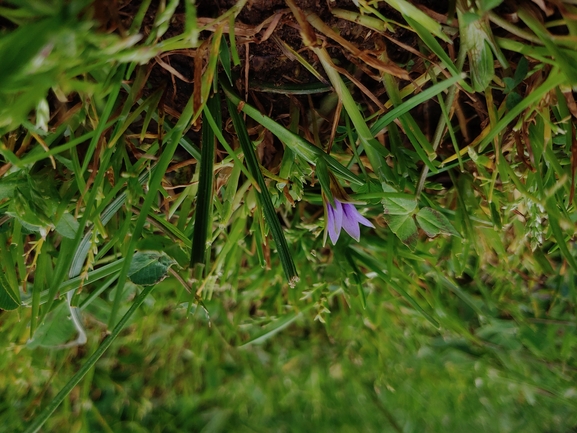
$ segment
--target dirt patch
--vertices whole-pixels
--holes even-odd
[[[250,37],[239,36],[236,41],[241,64],[232,70],[238,78],[237,83],[239,93],[251,97],[250,103],[257,103],[253,98],[258,97],[264,108],[274,117],[286,115],[289,98],[278,93],[273,95],[257,91],[249,92],[246,86],[247,82],[263,83],[270,86],[277,86],[314,83],[319,81],[292,53],[297,53],[323,76],[326,76],[315,55],[303,45],[296,21],[288,9],[284,0],[254,0],[248,2],[240,14],[237,21],[249,29],[262,29]],[[405,63],[411,58],[407,51],[378,33],[360,25],[334,16],[330,11],[335,8],[357,10],[352,0],[298,0],[296,5],[314,13],[333,30],[360,49],[369,51],[385,46],[391,61]],[[163,59],[172,68],[177,71],[176,75],[161,65],[155,63],[150,74],[151,88],[168,87],[166,102],[173,112],[181,112],[193,91],[194,60],[192,55],[173,53]],[[198,17],[209,18],[217,17],[235,4],[237,0],[225,0],[209,1],[199,0],[197,4]],[[337,43],[319,33],[335,63],[346,66],[355,58]],[[175,36],[184,30],[184,13],[176,13],[164,38]],[[369,91],[378,93],[383,91],[379,80],[367,80],[363,74],[349,68],[367,87]],[[417,47],[417,40],[413,33],[400,28],[398,38],[403,44],[413,47]],[[141,29],[146,36],[154,22],[155,10],[150,9]],[[383,3],[379,8],[381,12],[395,19],[400,19],[399,14]],[[139,3],[133,1],[122,10],[124,14],[136,13]],[[277,17],[273,33],[262,23]],[[292,95],[304,104],[310,99]],[[208,31],[203,37],[211,37]]]
[[[285,126],[289,125],[291,105],[299,107],[301,132],[312,141],[315,138],[309,127],[311,125],[311,113],[320,116],[319,110],[325,100],[326,93],[294,94],[289,92],[270,91],[270,88],[282,89],[288,86],[320,84],[318,76],[310,72],[303,63],[307,63],[316,70],[321,80],[329,81],[316,55],[303,44],[298,24],[284,0],[250,0],[239,14],[235,30],[237,50],[241,63],[232,69],[238,94],[252,105]],[[429,59],[421,52],[418,35],[402,26],[395,26],[395,32],[377,32],[357,23],[337,17],[332,11],[337,8],[358,12],[358,9],[351,0],[296,0],[295,3],[303,10],[314,12],[325,25],[360,51],[374,58],[382,54],[382,57],[408,71],[412,80],[425,73],[435,59]],[[195,57],[198,51],[193,49],[163,54],[161,61],[151,62],[147,93],[164,87],[163,105],[168,114],[178,118],[194,91]],[[349,87],[357,101],[363,106],[365,113],[374,113],[383,109],[383,104],[388,100],[379,70],[370,67],[342,44],[317,30],[317,36],[345,77],[364,88],[351,84]],[[427,106],[418,107],[411,113],[428,139],[432,140],[441,113],[436,101],[430,101]],[[219,17],[238,2],[236,0],[196,0],[199,23],[210,26],[210,20]],[[460,98],[461,120],[467,120],[473,136],[477,134],[483,119],[466,98]],[[185,11],[181,5],[173,17],[163,40],[185,32]],[[272,171],[282,147],[273,137],[260,160]],[[417,1],[413,3],[431,16],[447,14],[447,4],[428,0]],[[119,16],[123,19],[122,24],[126,29],[140,7],[140,2],[134,0],[121,7]],[[383,16],[398,23],[404,23],[402,16],[383,1],[376,8]],[[156,14],[156,7],[149,8],[141,28],[145,37],[152,31]],[[332,120],[322,123],[315,139],[324,145],[330,140]],[[201,32],[201,39],[206,40],[212,37],[212,31]],[[248,119],[248,126],[258,126],[253,133],[262,138],[258,125],[252,125]],[[450,154],[453,150],[451,145],[438,151]],[[450,56],[455,56],[455,47],[446,46]],[[223,36],[222,43],[230,43],[228,32]],[[411,81],[399,80],[400,89]],[[466,134],[458,140],[468,142]]]

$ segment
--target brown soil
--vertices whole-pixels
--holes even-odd
[[[326,94],[296,95],[266,92],[259,88],[259,84],[278,85],[318,83],[318,79],[287,51],[283,44],[297,52],[323,76],[325,72],[313,52],[304,47],[297,22],[284,0],[249,0],[236,20],[236,43],[241,64],[233,68],[237,92],[252,105],[279,122],[288,125],[291,104],[301,107],[301,133],[311,134],[305,126],[309,122],[304,113],[318,109]],[[384,52],[390,61],[409,72],[411,80],[423,74],[437,59],[424,48],[415,33],[397,25],[395,32],[379,33],[350,21],[337,18],[331,11],[336,8],[358,11],[352,0],[294,0],[300,9],[313,11],[330,28],[359,49],[374,57]],[[195,58],[199,50],[191,50],[167,53],[162,56],[163,65],[153,61],[147,66],[150,70],[147,93],[165,87],[163,103],[166,113],[177,118],[194,91]],[[379,111],[388,99],[378,70],[373,69],[350,53],[341,45],[317,31],[317,37],[323,42],[334,62],[367,88],[364,93],[356,86],[350,85],[356,99],[369,114]],[[488,118],[483,95],[466,95],[460,92],[455,106],[457,111],[453,123],[465,127],[457,138],[461,145],[467,144],[478,135]],[[441,112],[435,99],[411,111],[413,116],[430,142]],[[197,16],[202,25],[221,15],[236,4],[238,0],[196,0]],[[119,17],[118,29],[128,28],[140,5],[140,0],[128,0],[119,7],[118,14],[107,14],[111,17]],[[447,3],[429,0],[411,2],[446,25]],[[180,5],[163,40],[181,34],[184,30],[185,9]],[[376,7],[382,15],[399,23],[404,23],[402,16],[383,1]],[[149,8],[141,30],[145,38],[152,29],[156,13],[156,5]],[[283,147],[272,138],[268,149],[274,154],[263,157],[278,161],[278,156],[274,150]],[[446,51],[454,61],[459,43],[456,37],[452,44],[445,44]],[[453,145],[448,141],[438,149],[442,156],[454,153]],[[331,129],[326,121],[320,132],[323,136],[321,141],[326,142]],[[208,40],[213,36],[210,31],[203,31],[200,40]],[[494,92],[495,104],[503,100],[502,92]],[[262,139],[263,130],[252,131]],[[399,88],[410,82],[399,80]],[[223,41],[229,42],[229,34],[224,34]],[[106,23],[108,29],[116,26]],[[195,141],[199,137],[192,131]],[[108,4],[111,0],[99,0]],[[269,25],[275,30],[269,33]],[[406,141],[407,148],[413,147]],[[277,23],[272,27],[271,20]],[[503,71],[497,70],[499,76]]]
[[[297,52],[324,76],[324,72],[313,53],[304,48],[296,22],[283,0],[251,0],[239,14],[238,21],[248,29],[254,28],[278,13],[284,13],[271,36],[263,40],[264,29],[252,37],[236,37],[241,64],[233,70],[241,79],[237,81],[239,93],[244,95],[246,76],[245,70],[248,56],[248,80],[257,82],[277,85],[310,83],[319,81],[297,61],[288,58],[279,45],[284,42]],[[352,0],[299,0],[295,3],[304,10],[309,9],[319,16],[327,25],[362,50],[372,50],[376,47],[386,47],[390,59],[395,62],[409,62],[411,54],[377,33],[357,24],[337,18],[330,11],[335,8],[357,10]],[[170,112],[180,113],[193,92],[194,54],[172,53],[162,59],[181,74],[186,81],[157,64],[152,66],[149,83],[151,89],[168,86],[166,102]],[[286,114],[290,97],[277,94],[269,94],[253,92],[250,101],[276,117]],[[197,0],[197,12],[199,17],[208,18],[218,17],[235,4],[237,0]],[[331,40],[324,38],[328,49],[335,62],[345,66],[350,63],[352,56]],[[164,38],[168,38],[180,34],[184,29],[184,11],[178,9]],[[124,28],[128,27],[139,6],[139,1],[133,0],[121,8]],[[400,28],[394,36],[402,43],[417,49],[417,40],[413,33]],[[354,75],[375,94],[382,93],[382,84],[358,72]],[[150,7],[142,29],[145,38],[152,27],[156,10]],[[379,8],[387,17],[402,21],[398,13],[384,4]],[[308,98],[297,97],[306,106],[309,102]],[[207,31],[203,38],[211,37]]]

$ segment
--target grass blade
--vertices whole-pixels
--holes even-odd
[[[275,210],[258,162],[252,143],[250,139],[245,125],[237,110],[233,101],[227,99],[229,111],[243,151],[249,170],[256,179],[260,187],[260,192],[258,195],[263,211],[265,219],[270,229],[278,250],[282,266],[290,286],[292,287],[298,280],[296,268],[280,223]]]
[[[462,76],[454,76],[434,85],[401,104],[376,121],[371,127],[371,134],[376,135],[396,119],[417,106],[429,100],[458,82],[462,80]]]
[[[332,157],[310,143],[298,135],[290,131],[270,118],[260,113],[257,109],[242,101],[229,84],[224,80],[220,80],[222,88],[230,101],[236,105],[233,111],[237,111],[237,107],[257,122],[269,130],[294,152],[311,164],[316,165],[318,159],[323,158],[327,164],[333,171],[337,175],[343,179],[358,185],[363,185],[363,183],[358,177]]]
[[[205,115],[203,120],[202,141],[201,157],[199,171],[200,171],[195,218],[195,222],[192,240],[191,259],[191,268],[198,264],[202,264],[207,265],[206,255],[207,241],[209,237],[209,230],[212,223],[213,189],[214,174],[213,169],[215,154],[215,136],[213,128],[209,125]],[[211,112],[216,122],[216,127],[219,128],[222,123],[220,113],[220,95],[213,95],[208,101],[205,109]]]

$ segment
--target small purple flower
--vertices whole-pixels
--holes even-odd
[[[334,200],[335,206],[332,205],[328,200],[326,201],[327,221],[327,230],[332,243],[335,245],[339,237],[342,228],[354,239],[358,242],[360,239],[360,224],[365,226],[374,228],[374,225],[366,218],[360,214],[353,204],[345,202],[342,202],[335,198]]]

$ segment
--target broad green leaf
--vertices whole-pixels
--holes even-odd
[[[384,213],[387,215],[406,215],[412,213],[415,209],[417,205],[417,201],[415,199],[397,198],[383,198],[382,202],[384,209]]]
[[[460,235],[447,218],[443,214],[436,210],[428,207],[423,208],[417,213],[416,218],[419,225],[429,237],[433,237],[441,233],[460,237]]]
[[[528,61],[526,57],[522,57],[519,61],[517,65],[517,67],[514,74],[514,87],[522,83],[526,76],[529,70],[529,65]]]
[[[46,316],[45,320],[38,328],[35,333],[33,338],[28,343],[28,347],[32,349],[39,347],[48,347],[48,348],[62,345],[72,339],[76,330],[72,321],[68,319],[69,311],[64,301]]]
[[[142,238],[137,244],[136,249],[140,251],[162,251],[172,258],[175,259],[179,266],[186,267],[189,263],[190,257],[188,253],[182,248],[182,244],[174,241],[169,237],[158,235],[153,235]]]
[[[19,174],[20,173],[15,173],[6,175],[0,178],[0,200],[11,197],[13,196],[15,191],[18,186],[22,186],[25,182]]]
[[[56,225],[55,229],[58,233],[67,238],[74,239],[79,226],[78,222],[74,216],[69,213],[64,213]]]
[[[417,200],[413,198],[389,197],[384,197],[381,202],[383,204],[384,210],[385,215],[407,215],[412,213],[416,209],[417,205]],[[383,182],[382,187],[386,194],[387,193],[398,194],[398,191]]]
[[[385,219],[391,230],[404,244],[414,251],[417,245],[418,237],[418,230],[412,215],[407,213],[406,215],[385,215]]]
[[[169,268],[177,262],[164,253],[160,252],[149,251],[147,252],[136,252],[133,257],[128,272],[128,278],[135,284],[141,285],[143,286],[154,285],[166,278]]]
[[[515,92],[512,92],[507,95],[506,103],[506,107],[509,112],[523,100],[523,98],[519,93]]]

